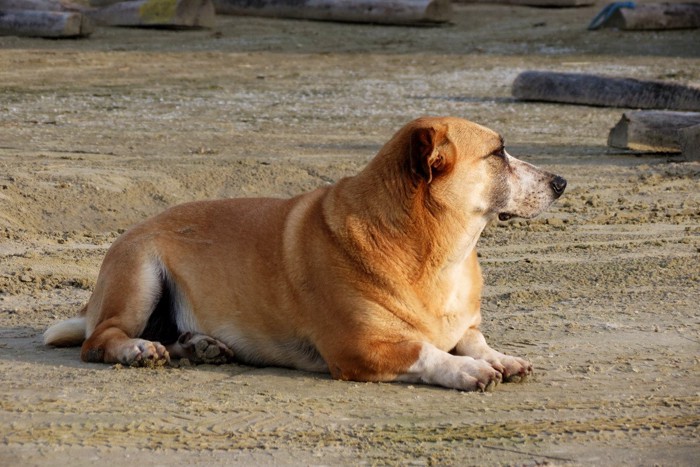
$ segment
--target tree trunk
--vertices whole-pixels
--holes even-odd
[[[684,128],[680,130],[680,139],[681,151],[686,160],[693,161],[700,161],[700,125],[695,125],[693,126]]]
[[[52,38],[73,38],[86,37],[94,31],[94,27],[91,21],[80,13],[74,12],[46,11],[18,10],[2,10],[0,14],[0,35],[7,35]]]
[[[560,8],[571,7],[577,7],[591,5],[595,3],[595,0],[458,0],[459,3],[478,3],[501,4],[518,5],[523,6],[546,7]]]
[[[214,0],[216,11],[223,14],[277,17],[328,21],[393,24],[401,25],[422,24],[432,24],[448,22],[451,11],[451,5],[449,0]]]
[[[136,0],[116,3],[106,7],[86,12],[89,16],[99,24],[114,26],[162,27],[171,28],[212,28],[215,23],[215,10],[211,0]]]
[[[590,74],[527,71],[522,73],[515,79],[512,89],[513,96],[520,100],[556,102],[599,106],[637,108],[644,109],[700,110],[700,89],[679,84],[656,81],[647,81],[628,78],[616,78]]]
[[[700,113],[696,112],[639,111],[624,113],[620,121],[611,129],[608,139],[608,145],[612,147],[655,152],[682,152],[681,140],[687,137],[680,134],[682,130],[700,125]],[[689,131],[686,141],[692,146],[693,137],[697,141],[697,130]]]
[[[51,11],[62,11],[73,10],[70,8],[66,8],[65,2],[60,2],[56,0],[0,0],[0,11],[15,10]]]
[[[640,4],[632,8],[622,8],[615,11],[608,20],[603,23],[600,27],[615,28],[626,30],[656,30],[679,29],[690,29],[700,27],[700,3],[660,3],[658,4]]]

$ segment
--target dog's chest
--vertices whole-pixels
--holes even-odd
[[[470,310],[467,302],[452,310],[447,310],[442,316],[440,322],[440,331],[437,337],[436,346],[448,351],[455,347],[466,331],[471,327],[477,323],[478,317],[478,310]]]
[[[442,297],[438,318],[434,328],[436,332],[434,338],[436,346],[445,350],[451,350],[469,328],[478,324],[479,314],[478,288],[479,286],[470,273],[467,265],[462,265],[449,272],[449,276],[445,277],[441,287]]]

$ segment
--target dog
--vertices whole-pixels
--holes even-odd
[[[180,204],[135,226],[117,238],[106,254],[91,297],[77,317],[53,325],[44,333],[44,343],[53,346],[81,345],[81,360],[138,366],[188,357],[193,363],[234,361],[257,366],[283,366],[311,372],[324,372],[339,380],[424,383],[467,391],[493,389],[499,382],[522,380],[532,372],[531,362],[490,349],[479,329],[482,278],[475,247],[483,228],[496,219],[533,218],[563,194],[567,180],[510,156],[499,133],[456,117],[425,118],[412,121],[398,131],[359,174],[289,199],[225,199]]]

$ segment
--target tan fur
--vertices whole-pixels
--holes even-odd
[[[484,227],[500,213],[532,218],[559,196],[551,187],[556,177],[503,154],[501,137],[481,126],[456,118],[423,118],[405,125],[380,151],[362,172],[332,185],[291,199],[235,199],[196,202],[177,206],[132,228],[116,241],[106,255],[85,314],[84,341],[81,356],[84,360],[136,364],[170,357],[216,355],[216,350],[230,348],[237,359],[250,364],[287,366],[312,371],[329,371],[334,378],[365,381],[416,381],[468,390],[490,388],[504,377],[518,379],[532,371],[528,362],[490,350],[479,331],[482,280],[474,245]],[[177,342],[158,342],[143,335],[156,305],[167,290],[179,338]],[[60,323],[46,331],[45,342],[52,345],[77,341],[77,333]]]

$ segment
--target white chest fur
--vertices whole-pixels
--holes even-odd
[[[474,282],[481,279],[473,275],[479,271],[474,271],[472,265],[467,260],[452,265],[445,270],[439,287],[443,294],[439,325],[435,327],[438,331],[434,337],[434,345],[443,350],[451,350],[470,327],[478,325],[480,320],[478,293],[474,288],[480,286]]]

